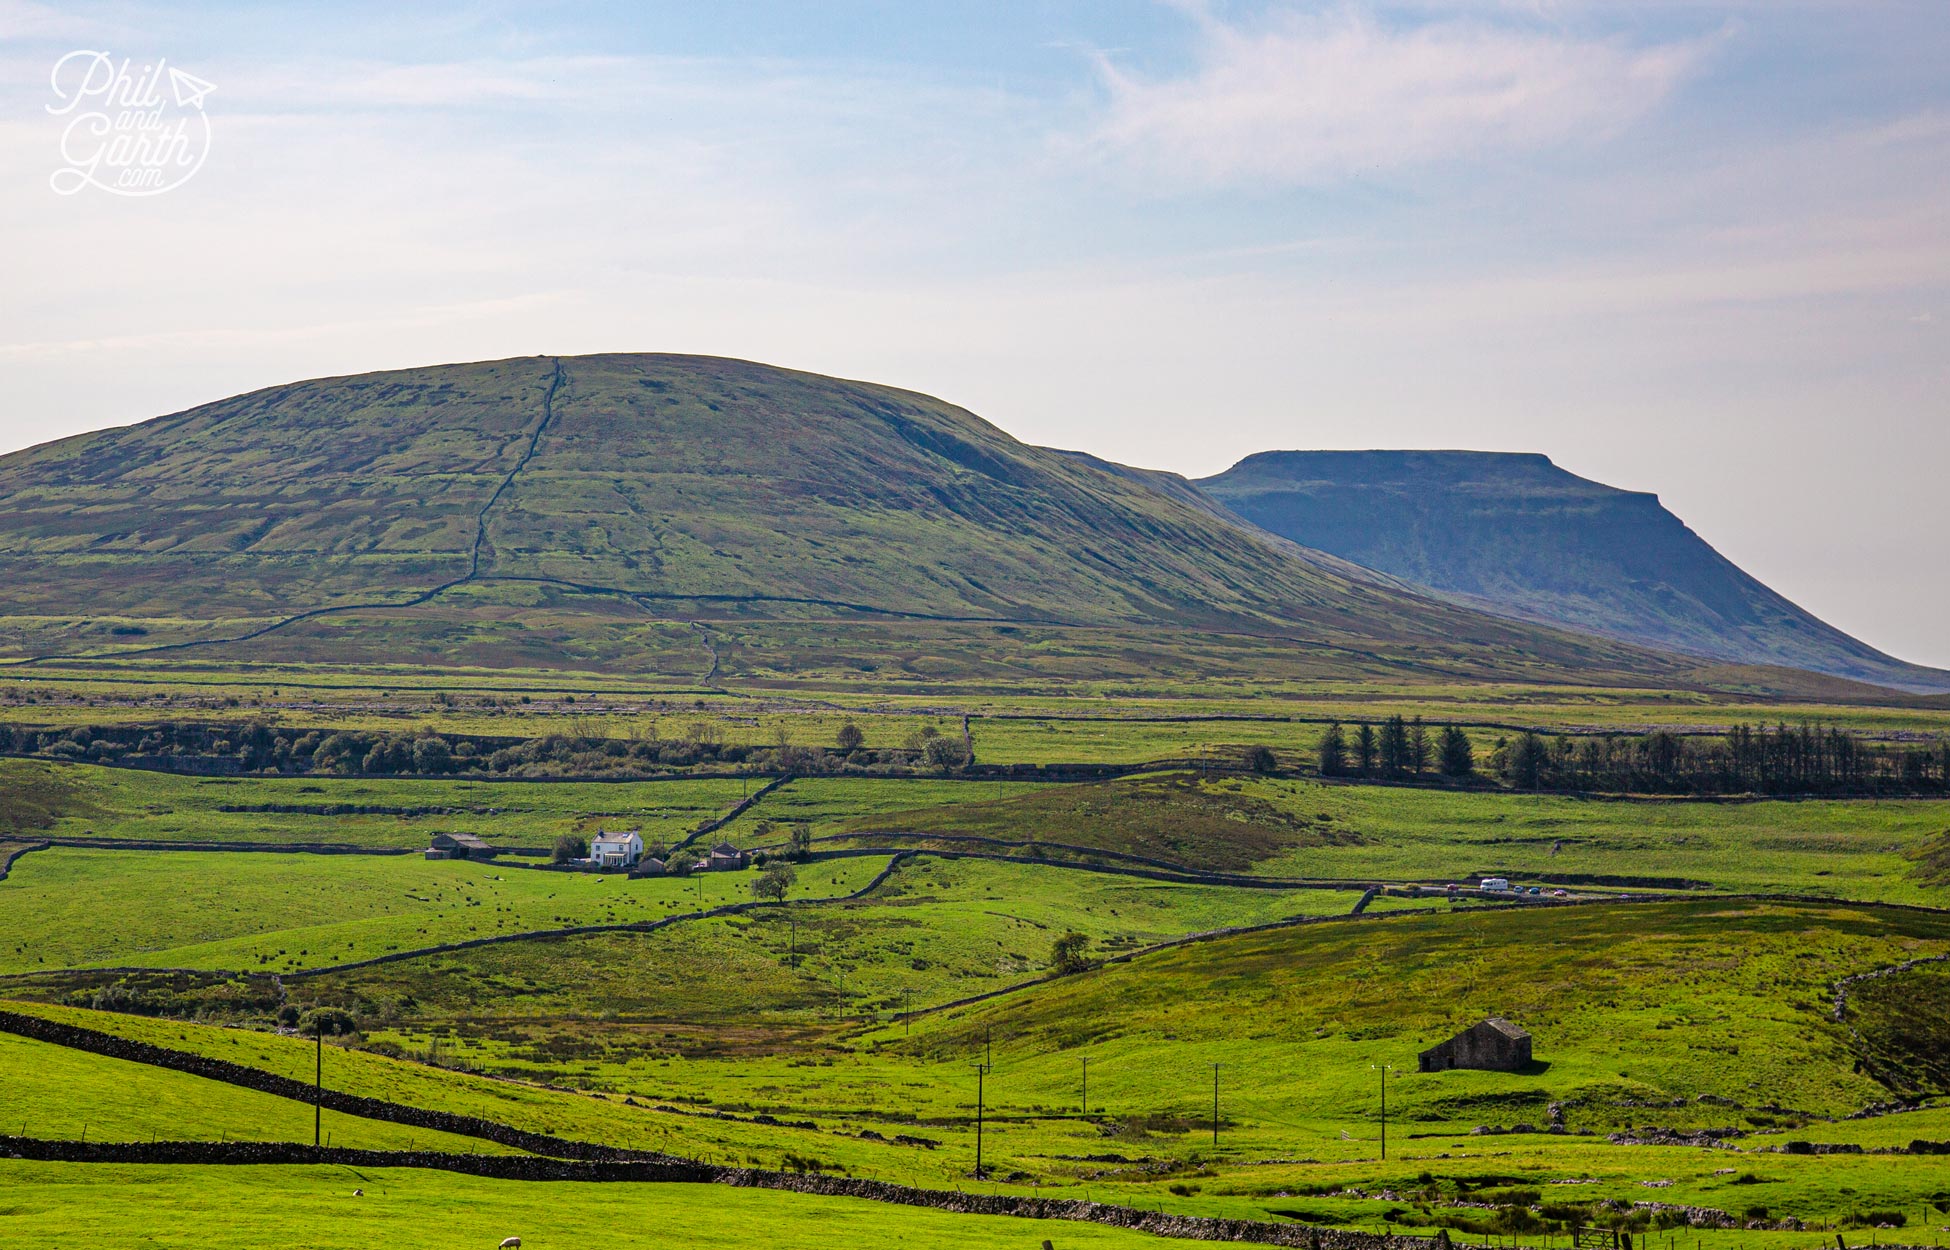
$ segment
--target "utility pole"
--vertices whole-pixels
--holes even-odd
[[[1215,1061],[1212,1065],[1213,1071],[1213,1108],[1212,1131],[1212,1143],[1215,1148],[1219,1142],[1219,1074],[1221,1065]]]
[[[319,1147],[322,1125],[322,1023],[314,1016],[315,1050],[315,1104],[314,1147]]]
[[[977,1131],[975,1174],[977,1180],[984,1178],[983,1155],[984,1082],[985,1075],[988,1070],[988,1064],[974,1064],[978,1078],[978,1106],[976,1127]]]
[[[1387,1157],[1386,1118],[1386,1082],[1388,1073],[1394,1070],[1392,1065],[1370,1065],[1374,1070],[1378,1071],[1380,1078],[1380,1146],[1381,1158],[1384,1162]]]

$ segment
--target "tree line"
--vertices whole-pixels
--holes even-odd
[[[1452,780],[1469,780],[1477,774],[1472,744],[1464,731],[1453,725],[1442,725],[1432,732],[1419,716],[1408,721],[1396,714],[1377,727],[1366,722],[1358,724],[1352,737],[1338,721],[1327,726],[1318,749],[1318,772],[1329,777],[1421,777],[1433,771]]]
[[[742,766],[753,770],[804,773],[868,772],[872,773],[951,772],[969,762],[964,738],[923,726],[897,746],[868,747],[862,729],[851,720],[840,725],[830,746],[794,744],[782,729],[771,744],[728,743],[718,722],[701,719],[666,737],[610,738],[558,733],[526,739],[423,730],[388,731],[279,728],[259,721],[240,724],[176,721],[137,726],[80,726],[69,728],[0,726],[0,753],[91,763],[160,765],[188,772],[344,776],[437,776],[490,775],[510,778],[649,774],[684,771],[700,765]]]
[[[1317,768],[1322,776],[1406,780],[1439,777],[1455,782],[1497,780],[1514,789],[1692,795],[1925,794],[1950,792],[1950,738],[1901,745],[1867,741],[1840,728],[1813,723],[1736,725],[1722,736],[1681,735],[1662,730],[1641,734],[1553,735],[1525,732],[1496,738],[1487,760],[1487,777],[1480,775],[1475,749],[1468,735],[1455,725],[1432,726],[1396,715],[1377,725],[1361,722],[1351,731],[1337,721],[1325,728],[1318,747]]]

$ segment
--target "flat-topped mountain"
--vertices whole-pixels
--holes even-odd
[[[920,677],[1016,663],[1040,673],[1371,672],[1664,674],[1673,662],[1615,643],[1517,623],[1374,582],[1234,521],[1197,498],[1015,440],[972,414],[925,395],[725,359],[659,354],[501,360],[300,382],[0,457],[0,644],[11,656],[92,654],[191,645],[214,657],[654,668],[730,671],[791,673],[889,663]],[[706,638],[689,626],[702,614],[725,626]]]
[[[1197,486],[1240,516],[1283,537],[1423,587],[1454,601],[1529,620],[1594,632],[1644,645],[1742,664],[1778,665],[1920,692],[1950,690],[1950,673],[1904,663],[1828,625],[1743,572],[1648,494],[1620,490],[1567,473],[1542,455],[1439,451],[1291,452],[1258,453]]]

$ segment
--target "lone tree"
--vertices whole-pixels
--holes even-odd
[[[1278,764],[1273,752],[1268,747],[1262,745],[1251,748],[1248,754],[1247,759],[1249,767],[1256,773],[1269,774],[1277,770]]]
[[[1377,739],[1373,726],[1363,722],[1357,732],[1355,751],[1359,774],[1366,776],[1371,775],[1375,769],[1377,757]]]
[[[555,839],[552,855],[552,862],[561,864],[588,857],[588,844],[585,838],[576,834],[562,834]]]
[[[1319,774],[1326,776],[1344,775],[1347,768],[1347,746],[1344,729],[1339,722],[1332,722],[1324,731],[1318,750]]]
[[[1405,770],[1408,764],[1408,737],[1406,724],[1400,714],[1389,716],[1380,730],[1378,747],[1380,767],[1384,773],[1395,774]]]
[[[1409,723],[1407,739],[1407,764],[1418,777],[1427,769],[1431,760],[1431,743],[1429,734],[1419,714]]]
[[[838,728],[835,739],[838,749],[843,752],[850,753],[860,748],[864,742],[864,733],[855,722],[848,720]]]
[[[811,859],[812,827],[804,822],[797,822],[793,826],[789,839],[791,857],[802,862]]]
[[[792,868],[784,862],[775,860],[768,863],[750,885],[755,899],[781,903],[789,890],[796,883],[796,876]]]
[[[1066,974],[1079,972],[1089,967],[1085,954],[1090,939],[1084,934],[1070,931],[1055,939],[1052,945],[1051,966],[1056,973]]]
[[[1535,789],[1540,785],[1548,749],[1541,737],[1530,731],[1518,737],[1509,748],[1503,767],[1504,775],[1516,788]]]
[[[944,736],[937,735],[926,738],[923,749],[924,756],[929,766],[943,772],[961,768],[966,762],[966,753],[961,743]]]
[[[1439,752],[1440,770],[1443,775],[1455,779],[1466,779],[1474,775],[1474,759],[1473,750],[1466,733],[1454,725],[1446,725],[1441,732]]]

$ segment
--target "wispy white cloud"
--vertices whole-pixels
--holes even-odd
[[[1413,165],[1606,137],[1655,109],[1699,64],[1707,45],[1693,41],[1641,47],[1553,31],[1458,20],[1397,27],[1350,10],[1326,14],[1281,13],[1246,27],[1192,9],[1200,31],[1195,66],[1182,76],[1149,76],[1122,68],[1108,55],[1097,60],[1108,103],[1085,143],[1100,154],[1131,163],[1144,173],[1170,183],[1317,183]]]

